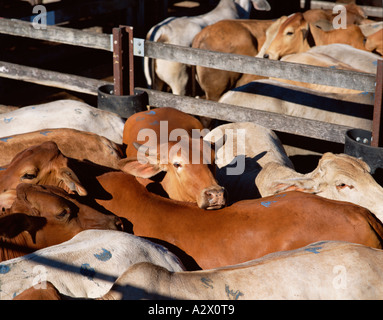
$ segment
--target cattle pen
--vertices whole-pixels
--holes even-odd
[[[345,70],[337,70],[326,68],[239,55],[209,51],[153,42],[138,38],[133,38],[133,55],[137,57],[145,57],[175,61],[191,65],[198,65],[217,69],[304,82],[358,90],[375,95],[371,128],[374,137],[380,136],[382,96],[382,60],[378,64],[378,70],[377,75]],[[314,120],[274,113],[190,97],[180,96],[141,87],[136,87],[148,94],[149,105],[156,107],[165,107],[170,106],[190,114],[208,117],[231,122],[249,121],[280,132],[341,144],[345,142],[345,133],[350,127]],[[0,33],[9,35],[36,39],[106,51],[113,52],[113,34],[97,33],[64,27],[48,25],[41,29],[35,28],[32,22],[2,18],[0,22]],[[0,77],[30,82],[41,85],[54,87],[96,96],[100,86],[113,83],[85,77],[16,64],[0,60]],[[369,12],[383,18],[383,10],[371,7]]]

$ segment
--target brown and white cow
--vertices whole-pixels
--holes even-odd
[[[6,260],[21,256],[40,249],[61,243],[70,239],[81,231],[89,229],[102,229],[121,230],[122,226],[121,220],[114,215],[108,215],[100,212],[73,199],[62,189],[57,187],[36,185],[21,183],[16,187],[16,198],[10,208],[5,210],[0,217],[0,261]]]
[[[199,207],[207,209],[219,208],[225,205],[225,196],[224,189],[218,185],[209,166],[214,162],[214,153],[209,144],[202,140],[203,126],[196,118],[173,108],[161,108],[148,111],[139,112],[128,118],[124,126],[123,141],[126,146],[126,158],[121,162],[124,171],[144,179],[138,179],[145,185],[154,182],[150,178],[161,172],[166,172],[160,184],[171,199],[190,202],[198,203]],[[149,147],[148,156],[146,156],[145,148],[141,148],[142,144]]]

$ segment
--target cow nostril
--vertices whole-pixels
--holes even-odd
[[[268,59],[269,58],[269,54],[264,54],[263,58]]]

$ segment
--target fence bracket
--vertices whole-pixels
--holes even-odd
[[[145,52],[144,47],[144,39],[136,38],[134,38],[133,41],[133,52],[134,56],[144,57]]]

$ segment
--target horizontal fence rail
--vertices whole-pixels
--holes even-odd
[[[364,73],[346,70],[336,70],[328,68],[265,59],[248,56],[211,51],[160,43],[148,41],[144,41],[144,49],[141,48],[141,54],[150,58],[169,60],[192,65],[196,65],[223,70],[291,80],[358,90],[365,92],[375,92],[375,74]],[[109,51],[113,51],[112,41],[112,36],[108,34],[100,34],[88,32],[67,28],[51,26],[47,26],[46,29],[34,29],[32,23],[16,20],[0,19],[0,33],[68,44]]]
[[[330,68],[307,65],[289,62],[283,62],[276,60],[272,60],[241,55],[224,53],[179,46],[153,42],[145,41],[145,56],[153,58],[175,61],[192,65],[196,65],[223,70],[263,76],[268,77],[272,77],[317,84],[332,86],[369,92],[375,92],[375,74],[364,73],[346,70],[335,70]]]
[[[314,120],[253,109],[196,98],[180,96],[154,90],[142,88],[135,88],[148,93],[149,100],[149,104],[158,107],[166,107],[171,106],[181,111],[199,116],[212,117],[213,114],[215,119],[233,122],[253,122],[273,130],[323,140],[339,143],[344,143],[345,137],[345,133],[350,127]]]
[[[111,35],[107,34],[102,34],[78,30],[76,29],[53,26],[45,26],[45,28],[38,29],[34,27],[33,23],[12,19],[4,19],[0,19],[0,33],[16,36],[18,36],[66,44],[109,51],[113,51],[111,44]]]
[[[0,61],[0,77],[29,82],[42,85],[64,89],[93,95],[97,95],[97,88],[100,86],[112,83],[104,81],[73,75],[57,72],[45,70],[38,68],[31,67]]]

